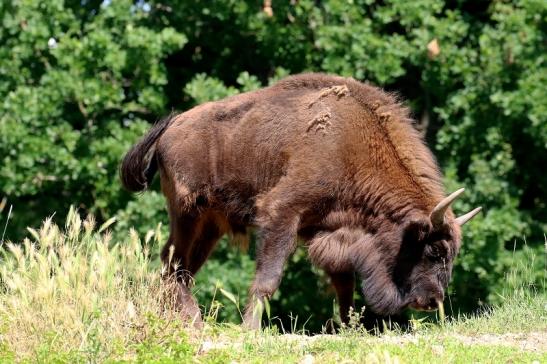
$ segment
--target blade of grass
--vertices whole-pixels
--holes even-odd
[[[3,232],[2,237],[0,241],[0,247],[3,245],[4,241],[5,235],[9,221],[10,217],[11,217],[12,209],[13,205],[10,205],[10,209],[9,209],[6,221]]]

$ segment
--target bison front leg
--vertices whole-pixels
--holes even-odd
[[[293,216],[274,219],[267,219],[267,221],[261,224],[260,235],[261,233],[261,244],[257,247],[256,262],[256,270],[255,277],[250,289],[249,301],[245,310],[244,319],[244,325],[249,328],[254,329],[260,329],[262,316],[265,305],[265,300],[270,298],[277,289],[281,281],[284,265],[290,255],[294,252],[296,245],[296,237],[298,222],[298,217]]]
[[[340,318],[343,324],[348,324],[350,317],[349,318],[350,309],[354,307],[354,301],[353,297],[355,288],[355,274],[352,272],[346,272],[342,273],[329,273],[330,278],[333,285],[336,291],[338,301]]]

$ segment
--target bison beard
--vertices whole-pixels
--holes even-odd
[[[265,299],[271,296],[279,286],[285,262],[295,249],[299,237],[308,248],[310,260],[328,273],[336,290],[342,320],[346,323],[353,300],[355,273],[362,279],[363,294],[369,309],[380,314],[398,313],[407,306],[417,309],[433,309],[443,297],[454,259],[458,252],[461,240],[460,227],[481,210],[476,209],[456,219],[449,206],[463,189],[444,198],[440,174],[433,156],[413,126],[407,110],[392,96],[379,89],[352,79],[318,74],[305,74],[287,78],[270,87],[202,105],[157,123],[125,156],[120,169],[122,184],[134,193],[148,187],[155,172],[159,170],[162,190],[167,200],[170,222],[170,235],[162,253],[162,260],[168,267],[167,277],[175,278],[180,289],[174,291],[183,314],[199,321],[199,310],[187,287],[223,234],[244,235],[250,226],[259,229],[261,243],[257,245],[256,272],[244,318],[246,326],[259,328]]]

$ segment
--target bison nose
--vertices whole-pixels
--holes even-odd
[[[427,306],[429,310],[435,310],[439,308],[439,307],[442,303],[444,299],[444,292],[440,291],[435,294],[430,295],[426,302],[427,302]]]
[[[430,297],[427,305],[428,309],[430,309],[434,310],[438,308],[438,303],[439,301],[437,297]]]

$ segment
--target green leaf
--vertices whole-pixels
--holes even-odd
[[[237,306],[238,306],[238,302],[235,296],[231,293],[222,288],[219,288],[220,292],[233,303]]]

